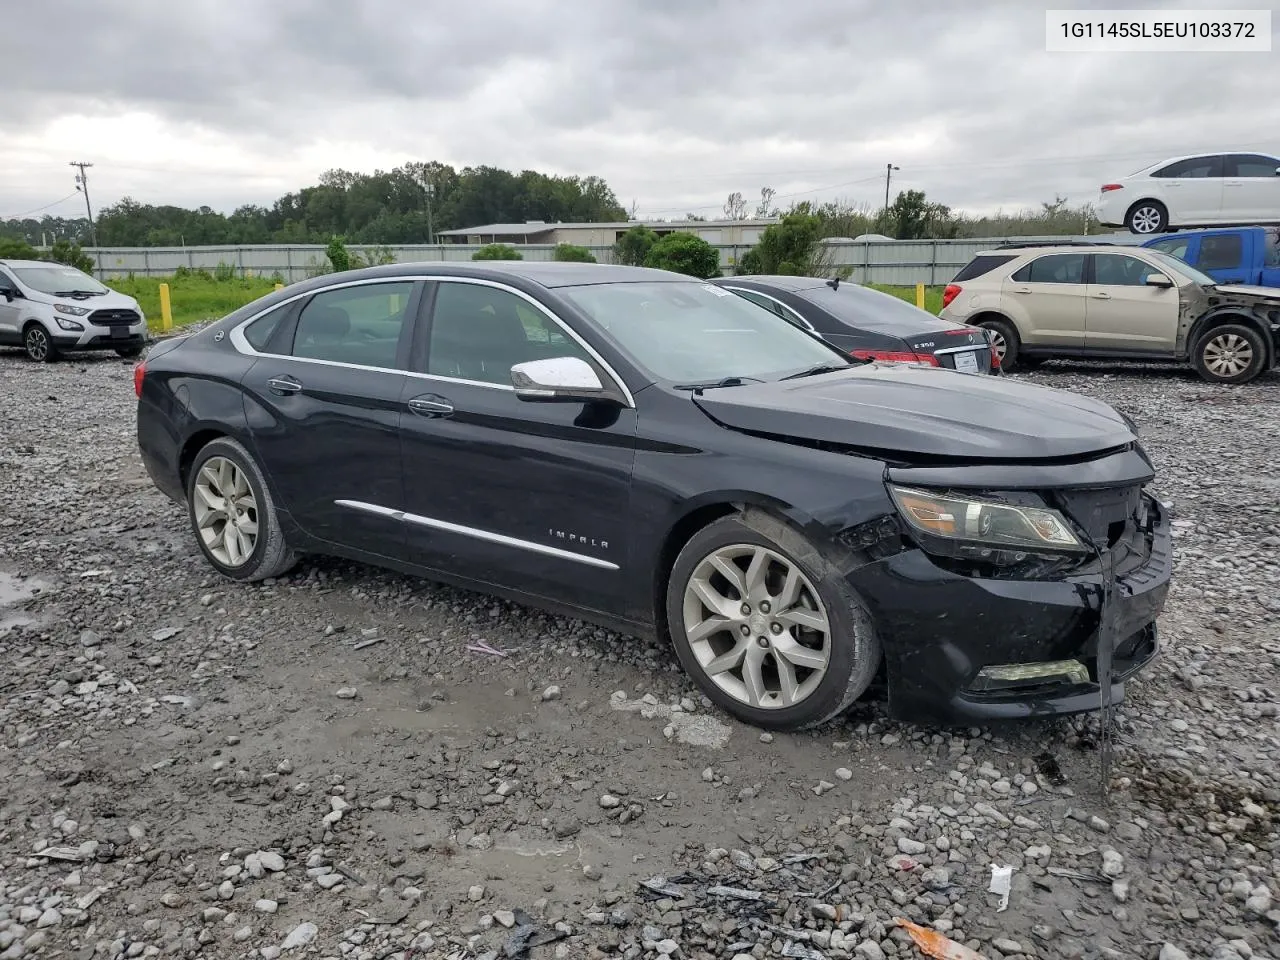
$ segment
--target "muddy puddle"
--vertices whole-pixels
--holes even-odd
[[[25,603],[43,591],[48,591],[52,585],[35,577],[24,578],[8,572],[0,571],[0,638],[16,628],[34,625],[39,622],[37,617],[31,615],[24,610]]]

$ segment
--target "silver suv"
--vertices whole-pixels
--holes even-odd
[[[1030,368],[1048,358],[1107,358],[1190,363],[1205,381],[1243,384],[1276,365],[1280,344],[1280,289],[1220,284],[1179,259],[1149,248],[1073,241],[1056,244],[1010,244],[977,254],[944,290],[942,318],[991,330],[1003,369]]]
[[[60,263],[44,261],[0,260],[0,345],[22,346],[30,358],[39,362],[53,362],[64,351],[113,350],[121,357],[132,358],[141,354],[148,340],[145,315],[136,300],[107,287],[80,270]]]

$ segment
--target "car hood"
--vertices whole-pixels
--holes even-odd
[[[1079,457],[1123,446],[1137,439],[1123,417],[1109,405],[1074,393],[992,377],[977,377],[931,367],[874,363],[844,371],[791,380],[712,389],[693,396],[693,402],[711,418],[727,428],[769,436],[782,441],[815,442],[922,458],[1018,461]]]
[[[1280,301],[1280,288],[1276,288],[1251,285],[1227,284],[1214,285],[1214,292],[1234,296],[1255,297],[1267,300]]]
[[[113,290],[109,290],[105,294],[81,298],[67,297],[59,297],[48,294],[35,292],[30,296],[37,301],[52,304],[64,304],[87,308],[92,311],[103,309],[126,309],[141,310],[135,298]]]

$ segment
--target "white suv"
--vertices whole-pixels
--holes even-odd
[[[110,289],[76,268],[55,262],[14,260],[0,260],[0,345],[22,346],[30,358],[39,362],[53,362],[64,351],[113,350],[121,357],[132,358],[141,355],[147,341],[146,317],[135,299]]]
[[[1102,186],[1096,215],[1103,226],[1127,227],[1131,233],[1147,235],[1184,227],[1280,223],[1280,158],[1264,154],[1226,153],[1180,157],[1154,164],[1127,177]]]
[[[1280,289],[1219,284],[1187,263],[1148,247],[1069,241],[1057,244],[1010,244],[977,254],[944,289],[941,318],[989,329],[1002,369],[1032,368],[1041,360],[1055,358],[1107,358],[1190,363],[1205,381],[1243,384],[1275,366],[1280,352]]]

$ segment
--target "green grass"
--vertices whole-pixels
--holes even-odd
[[[192,274],[178,277],[133,277],[106,281],[109,287],[136,298],[148,319],[149,328],[154,332],[161,332],[159,288],[161,282],[169,283],[174,329],[190,324],[221,317],[271,292],[275,282],[268,278],[240,278],[218,280],[206,275]],[[915,302],[915,288],[911,286],[895,286],[871,284],[873,288],[892,295],[911,303]],[[925,288],[925,310],[935,315],[941,311],[942,286],[930,286]]]
[[[174,328],[221,317],[258,298],[273,291],[275,284],[270,278],[239,278],[223,281],[197,274],[179,277],[132,277],[105,281],[108,286],[137,300],[147,318],[149,330],[157,333],[162,331],[159,292],[160,282],[168,282],[170,290],[170,299]]]

